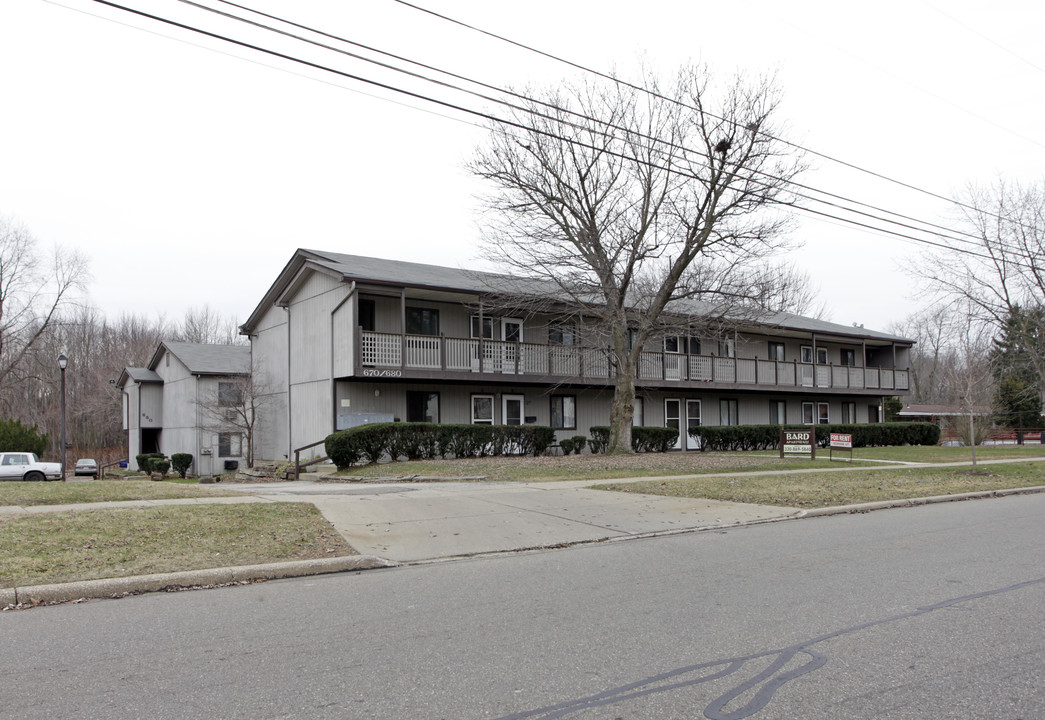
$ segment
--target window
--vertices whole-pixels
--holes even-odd
[[[409,334],[426,335],[439,335],[439,311],[436,309],[428,308],[406,307],[406,331]]]
[[[644,401],[642,397],[635,397],[633,408],[633,417],[632,426],[644,426]]]
[[[572,346],[578,344],[575,327],[572,323],[560,322],[556,322],[549,325],[549,345],[566,346]]]
[[[218,445],[219,446],[218,453],[219,457],[239,457],[242,455],[241,446],[242,435],[238,433],[222,433],[217,437],[219,438]]]
[[[785,359],[785,347],[783,343],[779,342],[768,342],[768,360],[783,362]]]
[[[576,429],[576,396],[566,395],[551,396],[551,427],[554,429]]]
[[[701,345],[700,338],[691,336],[687,338],[688,354],[693,355],[701,355]]]
[[[720,425],[739,425],[738,414],[738,401],[735,399],[722,399],[720,402]]]
[[[805,363],[811,364],[813,361],[813,350],[812,346],[801,346],[800,351],[800,362]]]
[[[439,393],[423,391],[406,391],[407,410],[406,415],[407,422],[419,422],[436,423],[440,422],[439,403]]]
[[[841,405],[842,411],[841,422],[844,424],[852,424],[858,422],[856,421],[855,402],[843,402]]]
[[[721,357],[735,357],[735,341],[730,338],[718,340],[718,355]]]
[[[808,425],[814,424],[814,403],[810,402],[802,402],[802,423]]]
[[[488,424],[492,425],[494,422],[494,395],[472,395],[472,424]]]
[[[359,313],[358,323],[362,330],[367,331],[374,331],[376,328],[376,302],[372,299],[360,299],[358,302],[358,315]]]
[[[494,318],[485,316],[482,319],[482,339],[493,340],[494,322]],[[472,315],[471,318],[471,338],[476,339],[480,337],[479,329],[480,321],[480,317]]]
[[[668,336],[664,338],[664,351],[667,353],[674,353],[676,354],[680,352],[680,342],[678,336]]]
[[[770,402],[770,415],[769,424],[782,425],[786,423],[786,402],[782,400],[774,400]]]
[[[218,382],[218,398],[219,406],[224,407],[233,407],[242,405],[242,389],[238,384],[230,382]]]
[[[817,364],[822,364],[826,365],[829,361],[828,354],[828,349],[819,347],[815,349],[816,351]]]
[[[829,424],[829,406],[827,402],[818,403],[818,424]]]
[[[879,406],[876,404],[868,405],[868,423],[876,423],[880,422],[879,413]]]
[[[851,349],[841,349],[841,364],[847,366],[852,367],[856,367],[855,354],[855,350]]]

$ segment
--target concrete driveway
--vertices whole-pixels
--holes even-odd
[[[224,487],[272,500],[312,502],[357,551],[400,562],[414,562],[484,553],[513,551],[709,527],[720,527],[797,516],[796,509],[695,499],[687,499],[585,489],[589,481],[521,483],[334,484],[302,481],[285,483],[233,484]]]

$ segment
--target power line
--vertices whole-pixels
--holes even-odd
[[[231,44],[350,79],[454,110],[479,117],[491,122],[521,130],[538,133],[562,141],[580,145],[577,141],[488,113],[459,105],[323,65],[257,45],[131,8],[106,0],[93,0],[100,4]],[[813,213],[903,239],[949,249],[985,259],[990,257],[968,250],[962,250],[936,242],[814,210],[793,204],[797,210]],[[901,224],[890,220],[839,206],[835,206],[846,211],[864,215],[883,222]],[[676,169],[660,168],[684,175]],[[818,202],[826,202],[816,198],[805,198]],[[625,158],[637,162],[644,162],[636,158]],[[948,238],[957,242],[958,238]],[[599,122],[593,118],[588,119]]]
[[[227,0],[217,0],[222,3],[317,35],[363,49],[500,93],[615,130],[628,131],[623,127],[500,87],[485,83],[361,43]],[[400,73],[509,107],[517,111],[534,114],[556,123],[568,124],[582,130],[582,126],[494,97],[473,91],[383,62],[325,44],[189,0],[177,0],[185,4],[326,49]],[[971,240],[948,236],[951,241],[977,245],[976,236],[931,222],[919,219],[790,180],[789,185],[828,197],[943,231],[968,236]],[[825,200],[796,192],[798,197],[899,226],[913,231],[930,232],[916,226],[845,207]],[[711,154],[688,148],[640,133],[639,136],[684,152],[711,159]],[[756,170],[750,171],[774,180],[783,180],[771,174]]]
[[[524,50],[639,91],[646,92],[659,99],[673,102],[677,101],[608,74],[542,50],[423,7],[406,0],[394,0],[395,2],[420,12],[509,44]],[[963,202],[888,176],[798,144],[775,136],[773,139],[809,154],[888,182],[975,212],[981,210]],[[1030,142],[1035,142],[1026,138],[1022,138]]]

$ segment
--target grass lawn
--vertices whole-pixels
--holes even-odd
[[[283,561],[343,556],[357,554],[310,503],[273,503],[269,504],[169,506],[146,508],[97,510],[30,516],[0,516],[0,588]]]
[[[1045,462],[1015,463],[983,466],[974,474],[971,466],[959,468],[898,468],[894,466],[864,470],[846,467],[830,473],[804,473],[789,475],[696,477],[657,481],[596,485],[598,489],[626,492],[710,499],[801,508],[826,507],[866,502],[1035,486],[1045,486]]]
[[[482,478],[489,481],[520,481],[591,480],[783,469],[820,468],[830,466],[827,449],[818,449],[816,461],[789,458],[781,459],[775,452],[671,453],[624,456],[587,455],[559,457],[494,457],[452,460],[407,461],[355,467],[336,474],[347,481],[414,476],[445,479],[469,479]],[[970,448],[926,446],[919,447],[857,448],[852,457],[863,466],[891,461],[910,462],[965,462],[971,459]],[[1010,459],[1045,456],[1045,446],[1034,446],[977,448],[977,459]]]
[[[237,493],[210,486],[204,486],[171,482],[155,482],[148,480],[98,480],[100,481],[30,483],[26,482],[0,482],[0,506],[25,506],[86,503],[109,501],[174,499],[204,497],[230,496]]]

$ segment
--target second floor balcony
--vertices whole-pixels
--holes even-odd
[[[614,374],[607,350],[597,347],[542,344],[361,331],[358,337],[359,365],[355,374],[365,377],[396,377],[426,379],[501,379],[509,375],[537,383],[613,384]],[[908,390],[908,371],[894,368],[818,364],[761,359],[646,351],[641,353],[636,380],[640,387],[664,387],[680,384],[713,388],[762,387],[769,389],[817,389],[901,392]]]

